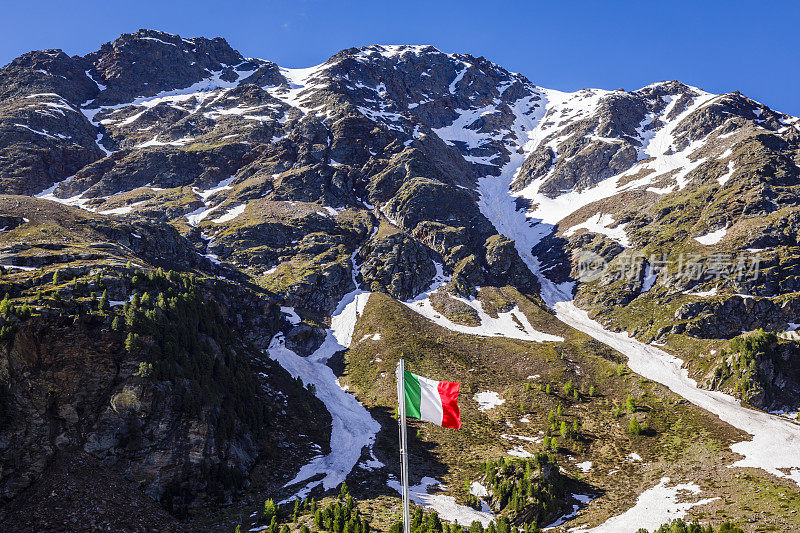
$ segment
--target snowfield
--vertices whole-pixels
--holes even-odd
[[[308,357],[302,357],[286,347],[283,334],[279,333],[274,337],[268,349],[269,356],[277,361],[294,377],[300,377],[305,384],[314,384],[315,394],[325,405],[332,417],[332,428],[329,454],[317,457],[302,467],[295,477],[287,483],[287,487],[322,475],[322,479],[315,479],[296,492],[288,501],[295,497],[305,498],[313,488],[321,484],[326,491],[338,487],[358,463],[365,447],[372,457],[365,464],[370,470],[383,466],[371,453],[380,425],[356,399],[339,386],[338,380],[327,363],[328,359],[336,353],[349,347],[352,341],[354,327],[369,298],[369,293],[357,289],[344,296],[331,318],[331,327],[327,330],[325,339],[319,348]],[[293,323],[299,319],[293,308],[281,308]]]
[[[696,483],[688,483],[667,487],[670,478],[665,477],[660,480],[659,484],[640,494],[635,505],[622,514],[614,517],[597,527],[591,529],[581,528],[574,528],[569,531],[576,533],[635,533],[640,527],[651,531],[656,529],[668,521],[684,517],[690,508],[709,503],[719,498],[704,499],[695,502],[679,501],[684,494],[698,495],[701,491]]]
[[[419,484],[409,487],[409,497],[412,502],[437,512],[442,520],[459,524],[463,526],[468,526],[474,521],[480,522],[484,527],[494,520],[494,514],[485,508],[481,511],[456,503],[454,497],[441,494],[428,494],[428,487],[440,485],[438,481],[430,477],[423,477]],[[402,494],[401,483],[391,478],[388,482],[389,487]]]
[[[612,228],[615,222],[613,216],[607,214],[597,213],[584,222],[573,226],[563,233],[565,237],[570,237],[580,229],[584,228],[591,232],[602,234],[614,240],[624,247],[630,247],[630,243],[627,235],[625,231],[626,224],[620,224],[616,227]]]
[[[498,313],[498,318],[493,318],[484,311],[481,302],[476,299],[467,299],[453,295],[449,296],[475,309],[481,322],[480,326],[467,326],[454,323],[433,308],[429,297],[406,304],[409,308],[435,323],[449,330],[461,333],[486,337],[505,337],[535,342],[563,342],[563,338],[558,336],[540,332],[534,329],[525,315],[516,306],[508,312]]]
[[[212,219],[212,222],[217,223],[221,223],[228,222],[235,219],[245,211],[247,204],[241,204],[241,205],[234,207],[229,210],[224,214],[218,218]]]

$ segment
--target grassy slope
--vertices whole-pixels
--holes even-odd
[[[626,509],[642,491],[656,484],[663,475],[677,482],[696,481],[703,490],[702,497],[720,496],[724,499],[693,509],[689,516],[735,519],[744,523],[761,512],[762,530],[787,530],[800,527],[800,520],[794,513],[800,505],[795,486],[757,471],[724,468],[738,458],[727,447],[746,436],[658,385],[628,372],[617,375],[618,354],[554,320],[552,316],[512,289],[505,289],[502,293],[517,300],[535,328],[566,337],[564,343],[535,343],[499,338],[485,338],[455,333],[433,324],[386,295],[373,293],[355,329],[353,344],[346,354],[346,375],[341,380],[356,389],[358,398],[389,426],[379,437],[379,450],[385,463],[395,465],[396,435],[390,416],[396,403],[393,369],[402,353],[410,369],[432,378],[462,381],[462,430],[454,431],[416,422],[410,423],[412,481],[429,474],[443,481],[460,501],[466,500],[465,481],[476,478],[482,460],[507,456],[506,451],[519,444],[532,453],[542,445],[513,440],[500,438],[503,433],[539,437],[548,425],[548,412],[562,405],[566,422],[577,419],[584,425],[579,440],[560,440],[558,461],[571,475],[587,482],[599,497],[578,521],[599,522]],[[483,390],[497,391],[506,401],[501,407],[480,412],[472,395]],[[642,437],[627,434],[628,420],[634,415],[651,429]],[[579,399],[565,398],[561,386],[570,379],[581,393]],[[627,413],[623,406],[628,394],[636,399],[636,413]],[[589,460],[595,464],[586,475],[572,465]],[[627,460],[632,451],[644,457],[643,463]],[[611,412],[618,404],[623,412],[618,420]],[[547,395],[543,389],[548,382],[555,393]],[[594,398],[587,395],[590,385],[597,389]],[[380,332],[380,341],[364,338]],[[519,421],[524,415],[531,423]]]

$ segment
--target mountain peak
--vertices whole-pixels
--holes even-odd
[[[592,500],[587,519],[615,514],[644,478],[631,457],[646,461],[647,478],[681,475],[719,480],[701,489],[725,500],[753,487],[738,470],[718,467],[742,458],[723,451],[741,434],[722,421],[758,435],[738,449],[759,475],[786,477],[800,464],[799,425],[783,431],[767,413],[747,410],[731,396],[768,410],[800,404],[797,346],[763,336],[759,353],[734,354],[741,332],[762,328],[795,334],[800,320],[800,137],[798,121],[735,93],[717,96],[672,79],[631,91],[543,89],[481,56],[443,52],[431,45],[370,45],[342,50],[320,65],[290,70],[261,59],[246,59],[222,38],[187,38],[149,28],[120,36],[84,58],[49,50],[25,54],[0,71],[0,191],[0,224],[0,345],[0,434],[0,498],[27,498],[26,517],[44,517],[49,527],[6,527],[10,530],[51,530],[52,512],[77,502],[52,488],[75,486],[53,476],[54,454],[76,449],[91,460],[93,472],[116,471],[116,485],[177,512],[188,511],[210,530],[231,530],[230,516],[250,516],[242,530],[275,529],[268,503],[252,514],[247,501],[314,501],[370,516],[375,530],[387,530],[396,505],[385,493],[396,479],[393,366],[401,356],[431,377],[463,382],[464,438],[415,426],[414,463],[439,480],[448,508],[487,520],[508,518],[525,531],[569,520]],[[781,519],[775,530],[798,530],[800,518],[774,504],[775,490],[763,490],[760,500],[736,500],[731,515],[766,501]],[[352,527],[322,508],[323,525],[299,504],[296,522],[280,529]],[[324,499],[345,480],[368,505]],[[752,269],[745,279],[721,274],[741,264]],[[505,455],[527,458],[525,463],[492,462]],[[33,512],[39,493],[54,504]],[[675,467],[685,457],[692,458],[693,471]],[[681,402],[660,381],[698,405]],[[753,253],[761,254],[763,268],[752,268]],[[236,505],[215,512],[212,500]],[[481,406],[480,394],[499,400]]]

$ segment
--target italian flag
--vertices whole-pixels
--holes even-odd
[[[406,416],[434,423],[441,426],[456,429],[461,428],[460,414],[458,402],[460,382],[437,381],[422,377],[404,370],[404,389]]]

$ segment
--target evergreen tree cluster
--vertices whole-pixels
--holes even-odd
[[[776,333],[760,329],[752,334],[738,336],[731,341],[729,348],[721,351],[722,363],[715,369],[714,380],[714,386],[730,380],[738,392],[746,397],[769,388],[769,384],[765,382],[760,373],[761,363],[766,360],[775,360],[776,356],[773,347],[779,342]]]
[[[338,497],[325,507],[321,507],[314,498],[296,499],[293,506],[291,513],[283,511],[272,499],[266,500],[263,508],[259,515],[259,522],[269,526],[264,530],[268,533],[286,533],[290,531],[289,522],[296,524],[304,523],[297,528],[301,533],[320,532],[343,533],[369,533],[371,529],[369,520],[356,507],[356,501],[349,492],[347,485],[343,482]],[[300,520],[306,516],[308,520]]]
[[[663,525],[652,533],[745,533],[742,529],[730,523],[725,523],[716,528],[711,525],[703,526],[696,522],[686,524],[681,518],[668,524]],[[641,528],[636,533],[649,533],[646,529]]]
[[[317,509],[314,513],[314,524],[319,531],[329,531],[335,533],[367,533],[371,530],[369,523],[365,517],[361,516],[358,510],[354,508],[354,500],[349,494],[344,503],[338,500],[332,503],[324,509]]]
[[[165,273],[159,269],[145,273],[139,272],[133,276],[132,283],[137,290],[122,309],[122,315],[112,320],[112,328],[125,334],[125,349],[130,354],[144,359],[139,374],[157,381],[167,381],[173,383],[178,409],[192,416],[200,416],[204,408],[211,407],[211,416],[216,419],[217,438],[228,441],[236,432],[237,419],[244,424],[243,431],[262,429],[268,418],[267,405],[257,401],[258,383],[249,366],[246,347],[238,341],[227,324],[216,301],[208,298],[200,291],[193,276],[171,272]]]
[[[25,320],[31,316],[32,310],[27,302],[20,305],[15,304],[10,298],[7,293],[4,298],[0,303],[0,341],[10,339],[13,335],[19,323]]]
[[[483,466],[481,481],[492,494],[492,508],[499,513],[507,513],[514,524],[537,525],[546,517],[559,512],[564,505],[564,480],[555,464],[551,460],[547,453],[537,453],[534,457],[523,459],[504,458],[497,461],[487,461]],[[480,499],[471,494],[468,498],[468,503],[478,510],[481,506]]]
[[[421,508],[416,508],[411,517],[411,533],[418,533],[537,533],[541,531],[536,524],[528,524],[519,527],[513,526],[507,517],[501,516],[484,528],[480,522],[475,521],[466,529],[457,524],[443,523],[436,512],[424,513]],[[400,521],[390,527],[390,533],[403,533],[403,523]]]

